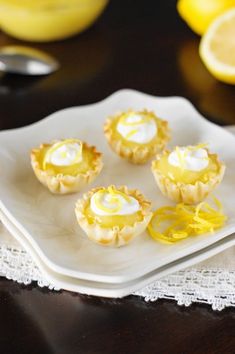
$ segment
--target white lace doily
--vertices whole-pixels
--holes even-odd
[[[134,293],[133,295],[141,296],[147,301],[155,301],[158,299],[171,299],[177,301],[178,305],[190,306],[193,302],[210,304],[213,310],[221,310],[227,307],[235,307],[235,246],[234,248],[225,251],[219,255],[213,257],[207,261],[201,263],[195,267],[186,269],[167,276],[157,281],[141,290]],[[5,242],[0,243],[0,275],[23,284],[27,285],[34,281],[41,287],[47,287],[52,290],[59,290],[44,277],[28,253],[24,250],[14,241],[12,246],[9,235],[6,235],[6,231],[1,229],[2,235],[5,235]],[[235,126],[229,129],[235,133]]]
[[[178,305],[183,305],[188,306],[195,302],[206,303],[211,305],[213,310],[221,310],[227,307],[235,306],[235,271],[222,269],[199,267],[201,268],[189,268],[167,276],[157,281],[141,290],[133,294],[143,297],[147,301],[155,301],[158,299],[171,299],[177,301]],[[11,247],[4,245],[0,245],[0,265],[1,275],[7,278],[27,285],[34,281],[41,287],[47,287],[52,290],[59,290],[44,277],[27,252],[22,249],[17,247]]]

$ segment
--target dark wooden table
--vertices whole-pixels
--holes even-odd
[[[41,119],[54,111],[68,106],[86,104],[102,99],[119,88],[134,88],[151,94],[163,96],[179,95],[189,98],[201,113],[209,119],[222,125],[235,124],[235,87],[217,82],[206,70],[199,59],[198,50],[199,39],[178,17],[173,0],[151,1],[113,0],[103,15],[93,27],[81,35],[65,41],[47,44],[35,44],[36,47],[46,50],[57,57],[62,65],[61,70],[51,76],[40,78],[32,78],[13,76],[3,76],[0,80],[0,128],[5,129],[23,126]],[[234,309],[227,309],[220,313],[213,312],[207,305],[194,305],[189,308],[178,307],[174,302],[160,300],[154,303],[146,303],[140,298],[130,296],[121,300],[112,300],[79,295],[63,291],[58,293],[39,288],[35,285],[27,287],[2,278],[0,282],[0,354],[47,354],[51,353],[60,354],[94,354],[98,353],[119,354],[131,353],[190,354],[227,354],[235,352],[235,314]],[[23,43],[0,33],[0,45]]]

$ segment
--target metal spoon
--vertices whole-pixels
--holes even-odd
[[[40,50],[29,47],[21,46],[7,46],[0,48],[0,71],[8,73],[12,73],[26,75],[44,75],[49,74],[55,71],[59,68],[59,62],[51,56],[44,52]]]

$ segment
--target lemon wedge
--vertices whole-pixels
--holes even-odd
[[[186,22],[193,31],[200,35],[204,34],[207,29],[214,19],[229,9],[235,6],[235,0],[179,0],[177,4],[177,9],[180,15]]]
[[[228,11],[222,15],[217,18],[210,26],[208,30],[202,39],[200,44],[199,51],[200,56],[205,65],[214,77],[223,82],[231,84],[235,84],[235,6],[234,9]]]

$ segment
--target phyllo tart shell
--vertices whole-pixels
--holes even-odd
[[[54,172],[53,168],[43,168],[42,157],[43,151],[48,149],[61,140],[56,140],[48,144],[42,144],[37,148],[33,148],[31,151],[31,164],[34,172],[38,180],[45,186],[53,193],[58,194],[66,194],[78,192],[80,191],[94,180],[99,174],[102,169],[103,165],[102,160],[102,153],[98,152],[95,146],[90,146],[86,143],[82,141],[83,151],[84,153],[88,153],[91,158],[88,168],[85,170],[76,172],[76,168],[72,174],[65,172],[63,172],[63,167],[58,174]]]
[[[130,224],[126,223],[122,226],[117,225],[109,226],[108,227],[104,225],[98,221],[99,217],[94,217],[94,219],[90,220],[87,214],[87,208],[89,207],[91,198],[95,193],[101,190],[106,190],[102,187],[95,188],[83,195],[83,197],[77,201],[75,209],[77,220],[80,226],[86,234],[90,240],[94,241],[94,242],[104,246],[108,246],[119,247],[127,244],[133,240],[137,236],[144,232],[152,216],[152,212],[150,211],[151,203],[142,195],[140,191],[136,189],[130,190],[125,186],[121,186],[119,187],[115,187],[118,191],[134,198],[138,201],[140,206],[139,215],[138,219]]]
[[[225,166],[219,159],[217,154],[212,154],[206,149],[209,157],[214,160],[218,167],[217,172],[207,171],[207,181],[202,181],[199,179],[193,183],[186,183],[172,180],[170,177],[165,175],[158,167],[158,162],[163,156],[167,156],[170,152],[166,150],[156,156],[156,159],[152,163],[152,172],[159,188],[163,194],[170,199],[176,202],[182,202],[186,204],[194,204],[198,203],[202,201],[219,185],[223,178],[225,170]]]
[[[116,115],[108,117],[104,125],[104,133],[107,140],[111,148],[116,154],[132,163],[137,164],[144,164],[150,159],[158,153],[162,151],[165,147],[170,138],[170,132],[168,122],[159,118],[152,112],[145,110],[136,113],[147,115],[153,119],[156,123],[158,130],[158,132],[154,138],[149,142],[145,144],[141,144],[129,141],[122,137],[122,135],[118,133],[116,127],[119,120],[123,115],[134,112],[130,110],[124,113],[117,113]]]

